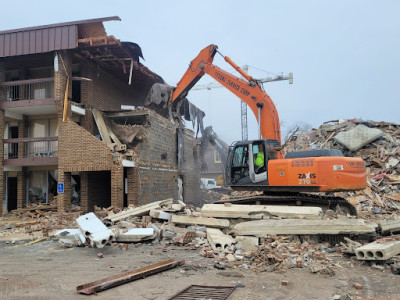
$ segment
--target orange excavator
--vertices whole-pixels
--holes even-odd
[[[318,194],[307,194],[303,192],[330,192],[363,190],[366,186],[366,170],[364,162],[361,158],[344,157],[341,151],[333,149],[322,149],[305,151],[289,152],[284,159],[282,154],[280,124],[276,108],[272,100],[264,90],[261,82],[253,78],[238,66],[228,57],[221,54],[226,62],[234,68],[244,79],[235,76],[213,64],[214,56],[219,52],[217,45],[210,45],[201,51],[197,57],[191,61],[189,67],[173,91],[168,104],[173,107],[188,94],[189,90],[197,83],[204,74],[209,75],[247,104],[255,115],[259,125],[259,139],[250,141],[237,141],[229,149],[225,166],[225,182],[234,190],[263,191],[263,195],[230,198],[228,202],[243,203],[249,203],[258,201],[270,203],[274,202],[285,203],[292,202],[298,205],[327,205],[332,209],[338,205],[348,208],[349,212],[355,214],[355,208],[343,198]]]

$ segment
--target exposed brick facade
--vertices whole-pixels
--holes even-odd
[[[80,61],[80,76],[93,79],[90,81],[81,81],[81,104],[86,109],[85,116],[79,118],[81,126],[72,121],[71,104],[69,100],[65,123],[63,120],[65,91],[69,77],[68,91],[69,99],[72,94],[72,52],[58,51],[58,69],[54,73],[54,94],[58,123],[58,183],[64,183],[64,193],[58,194],[56,201],[60,212],[71,209],[71,173],[80,173],[80,185],[81,206],[83,211],[93,211],[94,205],[102,207],[111,205],[121,208],[124,204],[124,168],[121,162],[105,143],[94,136],[99,132],[90,109],[95,108],[101,111],[119,111],[122,105],[143,105],[146,93],[135,88],[122,81],[95,64],[87,61]],[[127,204],[139,205],[168,198],[178,199],[178,177],[183,179],[184,200],[195,204],[199,193],[199,174],[195,169],[195,163],[193,155],[193,131],[183,129],[183,167],[178,171],[176,123],[148,109],[148,114],[145,118],[145,137],[140,141],[135,141],[134,156],[135,166],[126,169],[128,195]],[[17,205],[20,209],[25,205],[27,190],[26,183],[30,168],[24,167],[17,175]],[[28,137],[27,119],[25,115],[23,120],[19,122],[18,137]],[[0,195],[2,200],[4,188],[4,168],[0,163]],[[0,110],[0,132],[4,132],[5,121],[4,110]],[[4,63],[0,62],[0,82],[5,81],[5,70]],[[27,143],[19,143],[18,147],[19,157],[25,153]],[[5,90],[0,88],[0,101],[6,101]],[[3,158],[3,140],[0,139],[0,153]],[[0,213],[4,202],[0,201]],[[149,90],[147,85],[144,90]]]

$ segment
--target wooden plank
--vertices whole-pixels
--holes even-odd
[[[144,267],[136,269],[132,271],[128,272],[122,274],[109,277],[79,286],[76,288],[77,292],[89,295],[95,293],[117,286],[131,281],[139,279],[179,266],[183,265],[186,261],[180,261],[176,262],[175,260],[172,259],[165,261]]]
[[[171,220],[171,222],[176,224],[193,225],[201,225],[209,227],[222,228],[228,228],[230,225],[230,221],[226,219],[220,219],[204,217],[187,216],[179,215],[172,215]]]
[[[234,226],[234,233],[236,236],[241,235],[249,235],[262,237],[268,234],[280,234],[284,235],[299,234],[315,235],[322,234],[351,234],[374,233],[376,228],[379,225],[372,223],[368,223],[364,220],[360,219],[346,219],[324,220],[310,220],[288,219],[277,220],[269,219],[259,220],[240,223]]]
[[[201,210],[201,216],[223,218],[238,218],[257,219],[261,219],[265,216],[275,216],[285,218],[296,218],[315,219],[319,219],[322,214],[322,209],[318,207],[289,206],[267,205],[240,205],[218,204],[204,204]]]
[[[104,121],[102,114],[97,109],[93,108],[92,109],[92,113],[93,115],[100,134],[102,138],[102,141],[108,145],[109,144],[111,144],[111,139],[108,133],[107,127]]]
[[[105,220],[112,222],[116,222],[125,219],[129,217],[137,216],[141,216],[149,213],[150,211],[151,210],[159,208],[163,205],[169,204],[173,204],[173,200],[174,199],[170,198],[168,199],[151,203],[139,207],[133,208],[129,208],[126,210],[121,212],[105,218]]]

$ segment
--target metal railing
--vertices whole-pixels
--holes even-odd
[[[4,82],[0,84],[6,88],[6,93],[7,101],[30,100],[35,99],[39,99],[54,98],[54,78],[42,78],[40,79],[23,80],[15,81]]]
[[[43,137],[41,138],[27,138],[5,139],[3,140],[4,146],[4,159],[15,159],[33,157],[58,157],[58,137]]]

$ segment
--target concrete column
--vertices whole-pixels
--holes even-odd
[[[87,213],[88,212],[93,211],[93,205],[89,198],[89,176],[88,172],[80,172],[81,190],[80,196],[81,206],[82,211]]]
[[[71,209],[71,200],[72,196],[71,191],[71,173],[67,172],[62,171],[64,170],[59,169],[58,172],[58,183],[64,183],[64,193],[58,193],[57,198],[57,200],[58,204],[57,204],[59,213],[60,212],[64,212]]]
[[[3,210],[4,194],[5,196],[4,189],[5,187],[4,168],[2,163],[0,163],[0,214],[2,214],[7,213]],[[3,144],[5,125],[4,123],[5,119],[4,110],[0,110],[0,158],[2,162],[4,155],[4,142]],[[0,58],[0,83],[5,81],[5,65],[4,61]],[[0,102],[2,102],[6,101],[6,90],[4,87],[0,87]]]
[[[23,166],[23,170],[17,173],[17,208],[19,209],[25,207],[26,202],[27,184],[27,175],[28,177],[27,168]]]
[[[119,165],[114,165],[112,170],[111,171],[111,205],[115,207],[116,208],[123,208],[124,198],[124,175],[123,167],[120,163]]]

